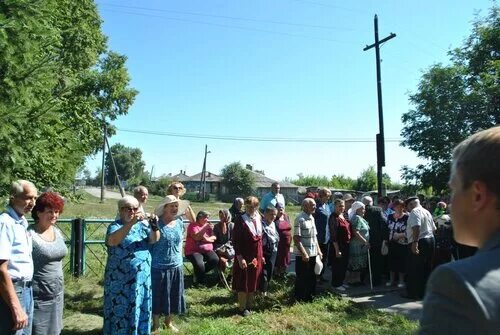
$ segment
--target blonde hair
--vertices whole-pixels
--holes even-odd
[[[167,188],[167,195],[172,195],[173,193],[173,189],[176,185],[180,185],[179,194],[179,198],[183,196],[186,192],[186,190],[184,186],[181,182],[176,181],[172,181]]]
[[[462,184],[462,188],[466,189],[475,181],[481,181],[485,183],[490,191],[496,196],[498,205],[500,205],[500,126],[481,131],[469,137],[456,146],[453,152],[453,159],[452,166],[459,174]]]

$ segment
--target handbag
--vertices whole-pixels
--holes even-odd
[[[232,260],[235,256],[235,252],[231,241],[228,241],[223,245],[218,248],[217,251],[219,254],[221,256],[229,260]]]
[[[385,256],[388,255],[389,251],[387,242],[384,240],[381,247],[381,255]]]
[[[316,262],[315,264],[314,271],[316,275],[320,275],[323,268],[323,264],[320,257],[318,256],[316,256]]]

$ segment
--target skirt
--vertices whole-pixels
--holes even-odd
[[[152,268],[152,285],[153,299],[152,308],[154,316],[162,314],[166,315],[175,314],[182,314],[186,312],[186,306],[184,292],[184,284],[183,265],[177,267],[168,269],[160,269]]]

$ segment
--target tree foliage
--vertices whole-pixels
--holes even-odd
[[[416,152],[418,156],[427,160],[426,164],[419,165],[415,168],[403,167],[403,178],[409,183],[427,187],[432,186],[435,191],[440,192],[446,189],[452,150],[461,141],[479,130],[488,128],[500,123],[500,28],[499,7],[495,5],[491,8],[488,17],[476,19],[470,36],[463,41],[463,46],[449,52],[451,65],[434,64],[422,76],[416,92],[410,95],[409,99],[414,108],[402,115],[403,127],[401,134],[404,139],[402,145]]]
[[[125,66],[125,57],[107,50],[105,37],[101,31],[101,21],[93,0],[52,0],[40,1],[18,0],[5,0],[0,2],[0,151],[3,157],[0,161],[0,187],[18,178],[29,179],[39,186],[51,186],[59,188],[72,182],[78,169],[83,163],[86,156],[100,149],[102,141],[102,114],[112,120],[127,113],[137,92],[129,87],[129,79]],[[114,133],[111,126],[109,133]]]
[[[223,167],[221,171],[222,181],[223,186],[227,187],[227,193],[233,196],[238,196],[243,197],[248,196],[254,193],[254,177],[250,171],[244,168],[240,162],[233,162]]]
[[[135,185],[144,174],[145,163],[142,159],[142,153],[141,149],[128,147],[118,143],[110,147],[111,153],[115,162],[116,168],[120,181],[127,181]],[[105,159],[105,179],[107,184],[111,185],[115,183],[116,177],[112,162],[111,155],[107,151]]]

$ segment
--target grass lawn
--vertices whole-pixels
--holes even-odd
[[[217,277],[212,275],[210,287],[204,288],[192,288],[190,284],[192,280],[191,275],[186,270],[186,295],[188,307],[188,314],[174,318],[174,322],[180,329],[182,334],[333,334],[413,334],[417,328],[417,323],[407,320],[404,316],[385,313],[340,298],[327,292],[320,294],[314,302],[305,304],[293,303],[292,299],[293,279],[283,279],[274,283],[268,297],[256,296],[255,312],[249,317],[245,318],[236,315],[236,298],[233,293],[217,285]],[[64,335],[96,335],[102,333],[103,275],[106,253],[102,245],[87,246],[87,271],[84,277],[76,279],[66,273],[65,288]],[[85,195],[82,203],[70,203],[65,206],[64,218],[85,217],[83,218],[114,218],[116,214],[116,200],[108,200],[101,205],[98,198]],[[192,203],[195,213],[202,208],[216,215],[219,208],[228,208],[231,204],[217,203]],[[105,232],[105,226],[88,226],[87,239],[102,239]],[[151,197],[146,210],[151,210],[161,199],[157,197]],[[286,207],[292,220],[300,209],[295,206]],[[167,330],[161,334],[170,334]],[[190,263],[185,266],[190,270]]]

